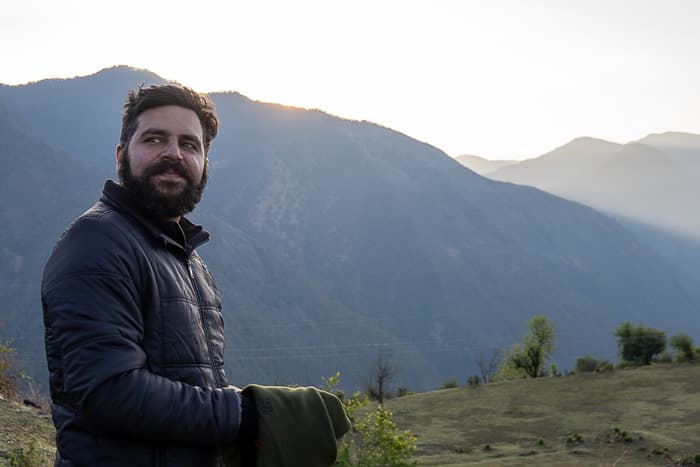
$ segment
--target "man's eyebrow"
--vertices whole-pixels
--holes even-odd
[[[156,135],[161,136],[166,135],[169,133],[163,129],[155,128],[147,128],[141,132],[141,135]],[[201,138],[194,134],[183,134],[179,136],[192,141],[201,142]]]
[[[142,136],[147,134],[152,135],[164,135],[168,133],[165,130],[156,128],[147,128],[141,132]]]

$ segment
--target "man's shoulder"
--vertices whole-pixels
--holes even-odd
[[[138,231],[138,226],[129,219],[127,215],[116,210],[104,203],[98,202],[74,220],[63,233],[58,240],[47,262],[44,272],[44,280],[51,280],[73,274],[93,273],[97,272],[106,273],[112,272],[117,273],[123,269],[123,263],[126,257],[133,257],[135,251],[140,248],[141,240],[141,235]]]
[[[100,200],[79,216],[69,225],[59,239],[58,245],[68,240],[77,239],[81,241],[89,240],[94,237],[102,241],[122,241],[132,235],[137,234],[138,230],[136,224],[129,219],[129,216],[106,203]]]

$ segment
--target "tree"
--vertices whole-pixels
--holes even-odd
[[[376,361],[371,379],[367,387],[367,392],[372,398],[377,400],[380,405],[382,405],[385,398],[388,398],[390,394],[389,384],[398,373],[398,367],[387,358],[379,355]]]
[[[670,339],[670,346],[677,351],[677,360],[682,361],[690,361],[694,360],[695,354],[693,339],[685,333],[674,334]]]
[[[542,315],[532,316],[528,321],[529,334],[524,335],[523,341],[521,345],[516,344],[507,356],[510,364],[517,370],[522,370],[529,377],[539,377],[545,375],[545,366],[547,359],[551,356],[555,349],[555,337],[553,323],[546,317]]]
[[[496,374],[502,357],[502,352],[498,349],[492,348],[485,354],[481,354],[474,360],[479,370],[481,379],[485,383],[491,382]]]
[[[618,339],[618,346],[622,360],[625,362],[641,365],[648,365],[655,356],[663,352],[666,347],[667,338],[665,333],[657,329],[645,326],[641,323],[636,326],[627,321],[619,325],[616,329],[614,334]]]

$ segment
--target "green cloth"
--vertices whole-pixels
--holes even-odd
[[[254,398],[258,414],[259,437],[256,467],[329,467],[335,462],[337,454],[337,442],[350,428],[350,422],[346,415],[341,402],[334,394],[311,387],[293,388],[250,385],[243,388],[242,395]],[[225,467],[249,467],[242,464],[240,450],[235,447],[226,456]]]

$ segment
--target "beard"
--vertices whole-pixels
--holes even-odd
[[[191,176],[180,163],[165,159],[145,169],[143,173],[138,177],[133,176],[130,165],[130,157],[125,147],[118,170],[118,175],[120,182],[135,198],[141,202],[141,207],[158,219],[164,219],[175,218],[191,212],[201,199],[207,180],[207,162],[206,158],[200,183],[195,184]],[[151,177],[168,171],[173,171],[183,177],[186,181],[185,186],[177,192],[172,194],[161,191],[153,181]]]

